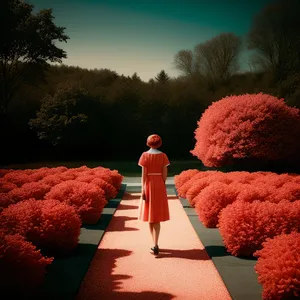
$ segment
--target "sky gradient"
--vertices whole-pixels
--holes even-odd
[[[67,52],[68,58],[63,61],[64,64],[90,69],[99,69],[106,68],[116,71],[119,75],[131,76],[135,71],[144,82],[155,77],[161,70],[165,70],[170,77],[176,77],[181,74],[174,66],[173,62],[175,54],[182,49],[193,50],[196,45],[204,42],[224,32],[232,32],[244,38],[250,29],[253,18],[270,0],[159,0],[50,0],[24,0],[34,5],[36,10],[52,8],[55,24],[66,28],[65,32],[70,38],[67,43],[57,44]],[[245,52],[240,58],[242,70],[248,70],[247,58],[249,54],[245,48]]]

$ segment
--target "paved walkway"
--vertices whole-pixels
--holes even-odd
[[[160,255],[156,258],[149,253],[153,243],[149,232],[148,223],[137,220],[137,212],[140,195],[136,190],[140,190],[141,177],[131,178],[124,178],[123,183],[128,184],[127,192],[118,207],[99,245],[96,253],[79,291],[77,300],[112,299],[163,300],[172,299],[195,300],[230,300],[231,298],[219,274],[189,220],[178,198],[174,196],[175,192],[168,196],[171,220],[167,222],[162,222],[159,244],[161,250]],[[168,178],[167,187],[174,187],[173,178]]]

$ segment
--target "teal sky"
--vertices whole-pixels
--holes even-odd
[[[223,32],[232,32],[244,38],[251,26],[253,18],[270,0],[160,0],[52,0],[26,0],[37,9],[52,8],[55,25],[66,27],[65,33],[70,37],[67,43],[62,43],[58,45],[67,52],[68,58],[63,61],[64,64],[91,69],[107,68],[130,77],[135,71],[145,82],[156,76],[163,69],[173,78],[180,74],[173,64],[175,54],[182,49],[193,49],[195,45],[206,41]],[[242,70],[248,70],[247,59],[248,55],[246,51],[241,57]]]

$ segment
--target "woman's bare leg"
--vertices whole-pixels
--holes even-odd
[[[158,246],[158,242],[160,230],[160,224],[159,222],[157,223],[153,223],[154,231],[154,235],[153,233],[154,238],[154,242],[155,246]]]
[[[150,232],[154,243],[155,243],[154,234],[154,225],[153,227],[154,223],[149,223]]]

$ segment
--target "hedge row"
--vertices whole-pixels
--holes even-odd
[[[14,291],[18,291],[23,295],[30,295],[38,285],[42,284],[47,265],[53,261],[53,257],[70,254],[78,245],[80,230],[83,223],[92,224],[97,222],[108,200],[115,197],[120,189],[123,177],[116,171],[100,167],[91,169],[85,166],[69,170],[65,167],[18,170],[0,170],[0,267],[1,271],[0,286],[2,291],[14,294]]]

